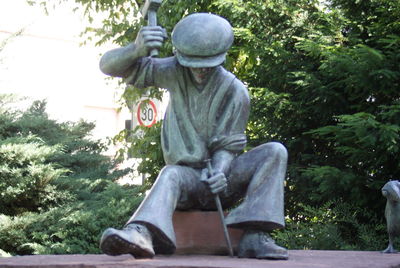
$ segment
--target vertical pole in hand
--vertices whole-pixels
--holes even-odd
[[[224,235],[229,252],[230,257],[233,257],[233,251],[229,235],[227,227],[225,222],[224,215],[220,199],[218,194],[215,194],[214,197],[216,205],[217,208],[220,216],[221,222],[222,227],[224,232]],[[213,170],[211,165],[211,161],[209,158],[206,162],[208,171],[211,176],[213,175]]]

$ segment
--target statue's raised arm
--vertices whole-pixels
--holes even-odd
[[[124,47],[114,49],[107,52],[103,55],[100,61],[100,68],[102,72],[108,75],[118,77],[126,77],[128,74],[128,70],[136,63],[138,59],[142,57],[147,56],[152,49],[159,49],[162,45],[165,38],[165,33],[164,29],[159,26],[144,26],[139,32],[135,41]]]

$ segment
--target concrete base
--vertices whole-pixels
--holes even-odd
[[[18,268],[48,268],[52,267],[63,268],[144,268],[233,268],[271,268],[275,267],[286,268],[357,268],[363,267],[368,268],[400,268],[400,254],[383,254],[379,252],[335,251],[295,250],[291,250],[289,260],[285,261],[279,261],[248,259],[231,258],[224,256],[190,255],[184,256],[157,256],[153,259],[143,259],[137,260],[129,255],[123,255],[115,257],[103,255],[47,255],[27,256],[4,258],[0,258],[0,267],[3,268],[13,267]]]

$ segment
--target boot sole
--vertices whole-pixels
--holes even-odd
[[[288,255],[272,254],[267,254],[263,255],[257,255],[256,258],[259,259],[264,259],[281,260],[288,260],[289,256]]]
[[[108,255],[115,256],[125,254],[130,254],[136,258],[138,259],[145,258],[153,258],[154,254],[151,252],[137,245],[131,243],[118,236],[117,234],[111,234],[104,238],[104,239],[101,243],[100,247],[103,252]]]
[[[278,254],[274,253],[258,254],[258,256],[254,250],[248,250],[243,253],[239,253],[238,256],[240,258],[251,258],[262,259],[281,260],[286,260],[289,258],[288,254]]]

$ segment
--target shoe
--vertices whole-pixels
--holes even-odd
[[[152,238],[150,233],[146,227],[142,225],[136,224],[129,224],[122,230],[118,230],[113,228],[109,228],[105,230],[101,238],[100,243],[100,248],[102,252],[108,255],[115,256],[125,254],[130,254],[137,258],[153,258],[155,254],[152,243]]]
[[[265,259],[284,260],[288,259],[288,250],[275,244],[275,241],[266,233],[259,231],[251,231],[247,230],[243,235],[240,241],[238,248],[238,258],[250,258]]]

